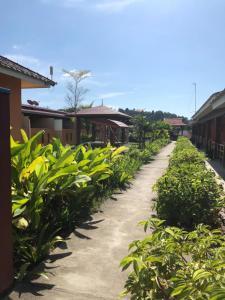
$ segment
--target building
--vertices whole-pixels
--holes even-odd
[[[10,121],[12,129],[11,132],[15,139],[19,140],[21,139],[20,130],[23,126],[23,121],[21,111],[22,107],[21,106],[21,89],[42,88],[48,88],[55,85],[56,83],[48,78],[21,65],[5,57],[0,56],[0,87],[10,89],[11,93],[10,94]]]
[[[33,105],[28,105],[22,104],[22,127],[30,138],[38,132],[42,130],[44,131],[40,142],[43,144],[48,144],[53,137],[60,138],[63,144],[76,144],[75,138],[76,136],[75,131],[74,120],[74,116],[72,117],[68,114],[66,112],[54,110]]]
[[[42,129],[44,132],[40,141],[41,143],[46,144],[50,142],[53,137],[60,138],[63,144],[69,144],[76,145],[82,142],[95,142],[104,145],[109,142],[115,145],[128,142],[128,127],[129,116],[105,106],[99,106],[81,110],[77,114],[40,107],[37,101],[28,100],[29,105],[21,103],[21,93],[22,89],[35,88],[48,88],[57,84],[48,78],[0,55],[0,87],[10,89],[10,113],[11,133],[15,140],[21,140],[21,136],[20,129],[24,129],[28,136],[31,137]]]
[[[167,124],[171,126],[171,130],[170,134],[172,139],[176,139],[179,135],[186,135],[186,130],[184,133],[184,127],[188,125],[184,123],[183,122],[182,118],[165,118],[164,121]]]
[[[82,142],[90,141],[99,144],[106,144],[109,142],[114,145],[117,145],[127,143],[129,139],[128,132],[129,134],[129,119],[132,118],[128,115],[115,110],[109,107],[105,106],[98,106],[84,109],[76,113],[76,121],[77,143]]]
[[[225,90],[222,91],[218,92],[211,95],[208,99],[199,109],[192,117],[192,139],[195,144],[199,147],[203,148],[210,157],[219,159],[224,165],[224,156],[225,134]]]

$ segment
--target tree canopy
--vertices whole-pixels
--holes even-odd
[[[161,121],[165,119],[166,118],[178,118],[176,117],[182,118],[184,123],[188,123],[188,119],[187,118],[183,116],[179,116],[173,113],[160,111],[153,111],[155,110],[150,111],[146,111],[134,109],[128,109],[130,108],[122,109],[120,107],[119,111],[129,115],[133,117],[138,116],[144,116],[147,120],[152,121]]]

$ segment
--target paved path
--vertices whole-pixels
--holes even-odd
[[[102,207],[102,211],[94,215],[92,220],[85,223],[82,227],[77,229],[68,242],[68,249],[61,250],[57,249],[46,263],[46,266],[53,274],[49,276],[49,280],[38,278],[33,286],[29,285],[18,286],[5,300],[15,299],[19,299],[19,292],[22,292],[20,299],[25,300],[39,299],[48,300],[84,300],[88,299],[99,300],[112,300],[121,299],[118,295],[123,288],[124,283],[126,279],[126,274],[121,272],[119,268],[119,262],[127,253],[128,245],[132,240],[144,237],[143,228],[137,227],[137,223],[141,220],[147,219],[151,213],[152,200],[154,197],[151,187],[167,168],[169,156],[174,147],[174,142],[164,148],[150,164],[144,166],[136,177],[131,187],[125,192],[115,195],[116,199],[107,201]],[[62,255],[63,259],[59,259]]]

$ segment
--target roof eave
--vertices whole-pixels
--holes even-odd
[[[37,88],[48,88],[55,85],[57,83],[53,81],[47,78],[46,77],[46,81],[38,79],[32,77],[21,73],[17,71],[13,70],[0,66],[0,73],[13,77],[17,78],[21,80],[21,87],[22,89]]]
[[[38,116],[54,118],[61,119],[68,119],[68,116],[61,114],[50,112],[42,111],[38,111],[26,109],[22,109],[22,113],[25,115],[34,115]]]
[[[79,117],[99,117],[104,118],[108,117],[127,118],[125,119],[131,118],[131,117],[127,115],[117,114],[98,113],[94,114],[96,113],[83,114],[85,113],[78,114],[80,113],[76,113],[75,115],[74,113],[74,116]]]

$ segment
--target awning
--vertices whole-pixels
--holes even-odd
[[[126,124],[122,122],[117,120],[105,119],[92,119],[91,121],[92,123],[101,125],[110,126],[118,128],[128,128],[130,127]]]
[[[114,120],[112,120],[108,119],[108,121],[114,124],[118,127],[123,128],[127,128],[130,127],[126,124],[120,121]]]

